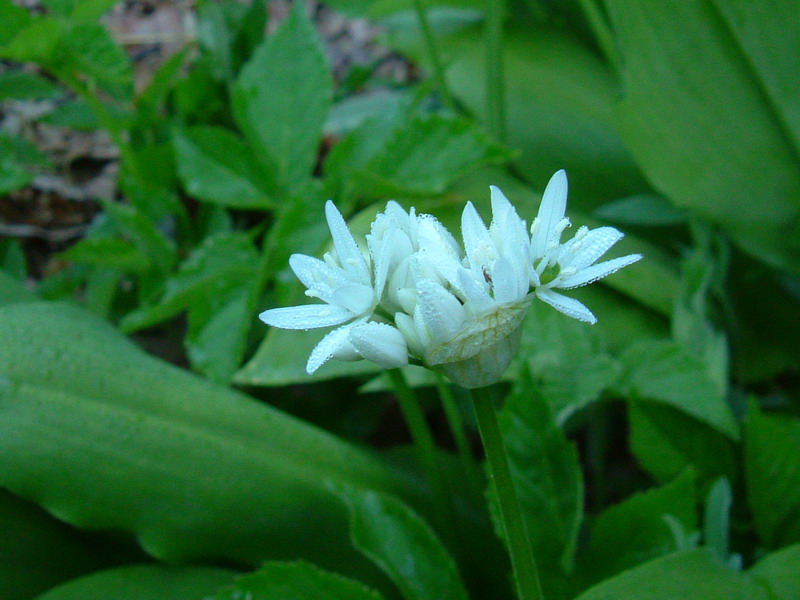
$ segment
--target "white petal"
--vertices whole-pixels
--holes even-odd
[[[340,213],[333,203],[329,199],[325,206],[326,216],[333,240],[334,247],[341,266],[346,272],[354,274],[359,280],[365,283],[370,280],[369,272],[363,255]]]
[[[460,329],[466,317],[466,312],[455,296],[446,290],[440,285],[430,280],[422,280],[417,282],[418,301],[417,306],[421,311],[424,323],[436,341],[446,341],[453,337]]]
[[[458,272],[458,285],[460,292],[464,294],[465,304],[473,314],[477,314],[486,310],[491,307],[494,303],[493,299],[486,290],[486,285],[477,280],[478,275],[462,267]]]
[[[375,304],[374,291],[370,286],[359,284],[348,284],[337,288],[334,292],[333,297],[335,304],[348,310],[354,315],[360,315],[371,310]]]
[[[424,352],[423,344],[420,341],[413,318],[407,314],[398,312],[394,317],[395,325],[405,338],[409,351],[420,358]]]
[[[558,283],[557,287],[564,289],[570,289],[589,284],[605,277],[615,272],[624,267],[636,262],[642,258],[642,254],[633,254],[603,262],[583,269],[579,271],[571,277],[565,278]]]
[[[352,362],[362,360],[362,356],[358,353],[354,347],[349,341],[345,341],[336,349],[331,357],[334,360],[348,362]]]
[[[592,230],[587,233],[580,242],[581,246],[569,264],[579,270],[583,269],[592,264],[625,235],[620,231],[612,227],[601,227]]]
[[[399,330],[387,324],[374,322],[370,322],[351,328],[349,340],[360,356],[375,363],[384,368],[388,369],[404,367],[408,364],[408,350],[405,339]]]
[[[536,290],[537,297],[561,312],[572,318],[592,324],[594,324],[598,321],[588,308],[576,299],[564,296],[549,289],[541,288]]]
[[[506,221],[506,217],[509,211],[513,211],[516,215],[514,208],[501,190],[497,186],[490,186],[491,204],[493,220],[501,223]]]
[[[539,257],[544,256],[548,245],[556,230],[557,225],[563,220],[565,214],[568,190],[568,185],[565,171],[563,169],[556,172],[549,181],[544,192],[537,217],[540,221],[538,233],[532,238],[532,254]]]
[[[494,292],[494,297],[495,301],[501,303],[514,301],[520,298],[517,293],[518,287],[514,270],[509,260],[505,257],[502,257],[495,262],[492,271],[492,285]]]
[[[307,363],[306,370],[308,374],[312,374],[333,356],[348,339],[351,328],[355,323],[344,326],[334,330],[327,334],[315,347],[312,351]]]
[[[464,246],[469,265],[472,269],[478,271],[496,257],[497,253],[493,242],[488,230],[471,202],[467,202],[462,214],[461,227]]]
[[[332,267],[323,261],[316,258],[300,254],[292,254],[289,260],[290,266],[298,278],[312,293],[307,295],[320,298],[328,303],[332,302],[334,289],[349,282],[343,271]]]
[[[260,320],[271,326],[286,329],[313,329],[338,325],[354,317],[353,313],[346,309],[339,306],[324,304],[316,304],[291,307],[285,307],[266,310],[259,315]]]

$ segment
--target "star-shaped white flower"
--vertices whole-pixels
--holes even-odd
[[[327,253],[322,260],[300,254],[291,255],[289,263],[299,280],[307,287],[306,296],[320,299],[324,303],[272,309],[262,312],[259,316],[262,321],[271,326],[287,329],[314,329],[340,325],[319,342],[309,357],[306,369],[310,375],[336,354],[338,358],[362,357],[373,359],[386,368],[407,364],[407,354],[402,336],[391,326],[379,323],[368,322],[381,298],[386,278],[386,263],[379,257],[373,258],[374,274],[349,230],[342,216],[331,201],[327,201],[325,208],[326,217],[333,240],[335,255]],[[361,346],[368,355],[364,357],[357,346]]]
[[[537,297],[566,315],[588,323],[596,323],[597,319],[587,307],[577,300],[558,293],[555,289],[570,289],[586,285],[605,277],[641,259],[642,254],[633,254],[594,264],[598,259],[623,237],[623,233],[612,227],[602,227],[591,230],[584,226],[580,227],[572,239],[562,244],[561,237],[564,230],[571,225],[565,215],[568,187],[566,174],[563,169],[553,175],[545,190],[538,214],[531,227],[530,256],[530,283]]]

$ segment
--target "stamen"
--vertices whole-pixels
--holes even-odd
[[[541,220],[539,217],[535,217],[533,221],[530,228],[530,232],[532,236],[537,234],[540,231],[541,227]]]

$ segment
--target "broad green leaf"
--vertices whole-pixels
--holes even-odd
[[[19,70],[10,70],[0,74],[0,101],[8,99],[26,100],[52,99],[63,95],[64,91],[54,83],[37,74]]]
[[[77,100],[73,101],[67,101],[60,104],[52,111],[38,119],[39,122],[60,127],[64,127],[81,130],[92,130],[100,128],[101,126],[96,114],[92,110],[88,103],[82,100]]]
[[[248,6],[230,0],[222,2],[209,2],[200,4],[198,14],[198,40],[202,48],[208,53],[210,66],[216,78],[226,82],[233,81],[243,60],[249,56],[253,48],[263,36],[266,20],[265,0],[256,0]]]
[[[32,20],[32,16],[29,11],[9,0],[0,0],[0,46],[6,45],[18,34],[30,24]]]
[[[91,84],[99,87],[118,100],[129,100],[133,91],[133,68],[130,60],[123,50],[112,38],[107,28],[102,25],[94,23],[75,24],[67,30],[61,39],[64,55],[60,57],[64,67],[70,71],[77,71],[87,78]]]
[[[767,547],[776,548],[800,541],[800,419],[784,416],[762,414],[754,409],[747,417],[745,425],[745,460],[748,502],[754,518],[757,533]]]
[[[678,520],[686,531],[692,531],[697,528],[695,476],[689,470],[666,485],[630,496],[622,502],[607,509],[597,517],[591,528],[590,542],[585,553],[581,555],[580,572],[586,584],[594,584],[641,563],[676,550],[674,540],[665,517],[669,515]]]
[[[71,247],[60,256],[77,263],[117,269],[130,273],[136,273],[146,271],[150,266],[150,260],[147,255],[130,243],[122,239],[101,237],[86,237]]]
[[[136,104],[138,111],[151,111],[158,117],[158,113],[169,94],[176,84],[176,80],[187,58],[188,48],[187,48],[172,55],[161,64],[155,72],[146,88],[136,97]]]
[[[61,582],[105,566],[106,562],[77,532],[47,514],[38,507],[14,496],[4,490],[0,490],[0,596],[5,600],[27,600]]]
[[[630,428],[630,447],[639,462],[658,482],[667,483],[692,466],[697,473],[700,484],[707,484],[721,476],[726,476],[731,482],[737,479],[737,462],[733,445],[729,437],[681,411],[659,403],[629,400],[628,409]]]
[[[418,479],[388,466],[372,454],[235,391],[211,383],[145,354],[108,324],[73,306],[38,302],[0,307],[0,411],[0,484],[22,497],[33,499],[66,522],[83,527],[133,533],[148,552],[164,560],[221,559],[252,564],[268,558],[301,556],[350,575],[367,566],[349,546],[342,506],[323,485],[327,480],[397,494],[425,511],[430,505]]]
[[[71,17],[75,22],[95,21],[105,14],[116,2],[116,0],[76,0],[72,10]]]
[[[24,138],[9,135],[4,132],[0,132],[0,196],[9,192],[23,187],[32,181],[36,170],[48,164],[46,157],[32,144]]]
[[[409,507],[396,498],[376,491],[337,485],[332,488],[349,506],[351,518],[350,532],[353,545],[387,574],[400,589],[407,600],[467,600],[467,595],[454,561],[428,524]]]
[[[543,190],[552,173],[565,167],[570,179],[570,207],[588,212],[603,202],[646,190],[647,186],[618,133],[614,122],[613,107],[618,94],[617,85],[608,69],[593,52],[576,39],[562,32],[518,25],[511,18],[506,29],[503,43],[508,144],[521,152],[514,163],[518,173],[538,189]],[[465,26],[454,18],[454,23],[443,22],[437,28],[450,89],[472,114],[485,117],[485,44],[483,27]],[[390,43],[424,62],[427,58],[414,19],[406,19],[394,27],[395,22],[390,23]],[[455,28],[457,33],[448,35]]]
[[[310,176],[317,156],[322,130],[331,100],[332,88],[330,72],[320,40],[305,12],[304,3],[294,3],[292,10],[276,31],[258,48],[239,74],[232,91],[233,111],[238,125],[250,143],[256,157],[272,174],[283,188],[291,191]]]
[[[550,409],[531,378],[523,375],[506,401],[498,419],[505,444],[512,475],[523,512],[534,555],[537,562],[545,596],[549,598],[568,598],[575,594],[570,588],[568,574],[572,571],[579,529],[583,518],[583,479],[575,447],[556,424]],[[496,531],[502,531],[502,524],[497,520],[498,512],[497,501],[494,490],[489,488]]]
[[[20,282],[24,281],[27,276],[27,269],[26,258],[20,240],[8,238],[0,241],[0,269],[17,281]]]
[[[493,143],[466,119],[451,119],[435,115],[426,117],[417,117],[397,130],[387,141],[385,146],[357,173],[361,181],[359,191],[370,196],[409,195],[426,195],[442,193],[451,183],[471,170],[489,163],[503,162],[512,156],[509,152]]]
[[[625,396],[666,404],[688,414],[733,439],[739,439],[738,426],[730,409],[715,382],[710,378],[704,365],[680,345],[669,341],[648,341],[634,344],[620,357],[625,369],[619,386]]]
[[[213,567],[149,565],[136,565],[115,568],[91,574],[59,586],[39,596],[34,600],[128,600],[185,600],[202,598],[229,583],[236,574],[231,570]]]
[[[771,553],[759,561],[749,572],[755,580],[769,590],[771,600],[796,600],[800,586],[800,571],[797,567],[800,562],[800,545],[796,544],[775,552]]]
[[[800,191],[800,151],[783,125],[791,118],[782,107],[798,105],[794,94],[792,103],[785,102],[796,78],[790,64],[797,64],[798,31],[795,8],[786,3],[774,12],[771,4],[748,8],[740,1],[718,11],[706,0],[689,0],[678,3],[653,3],[640,0],[618,0],[607,4],[621,55],[621,76],[624,95],[617,109],[618,124],[629,147],[654,186],[678,205],[687,207],[726,230],[738,246],[775,266],[800,273],[800,249],[798,219]],[[785,20],[784,10],[793,15]]]
[[[767,591],[746,574],[728,568],[707,549],[695,549],[676,553],[653,560],[599,584],[579,596],[576,600],[695,600],[772,600]]]
[[[22,62],[34,62],[46,65],[52,65],[59,57],[56,50],[62,37],[62,29],[57,21],[44,17],[33,17],[23,25],[16,29],[10,29],[11,36],[0,49],[0,57]],[[16,15],[11,15],[12,24],[16,19]],[[5,17],[0,11],[0,22]]]
[[[253,150],[231,132],[220,127],[197,126],[184,130],[175,130],[174,141],[178,171],[182,184],[189,193],[199,199],[233,208],[246,209],[262,209],[275,206],[268,194],[275,191],[275,182],[271,182],[253,156]]]
[[[616,223],[631,225],[660,226],[671,226],[685,223],[688,216],[686,211],[675,207],[662,197],[654,195],[638,194],[610,202],[597,208],[594,213],[598,217]]]
[[[346,600],[380,600],[381,596],[361,583],[321,569],[311,564],[302,562],[290,563],[271,562],[266,564],[257,571],[237,577],[233,585],[225,588],[206,600],[288,600],[292,599],[305,600],[326,600],[339,599]]]

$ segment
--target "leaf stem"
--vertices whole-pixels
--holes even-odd
[[[487,124],[489,132],[498,142],[504,142],[506,133],[505,100],[503,58],[503,23],[505,15],[505,0],[487,0],[486,6],[485,39],[486,67],[486,104]]]
[[[426,10],[422,0],[414,0],[414,7],[428,57],[431,63],[434,79],[441,95],[443,105],[449,109],[454,109],[454,104],[447,85],[443,67],[436,44],[427,16]]]
[[[543,600],[543,596],[537,568],[513,481],[491,394],[487,387],[472,390],[473,405],[489,468],[490,483],[496,492],[507,545],[509,550],[519,600]]]
[[[416,453],[432,491],[436,518],[444,539],[453,542],[455,530],[452,519],[451,505],[444,482],[436,453],[436,449],[431,431],[426,421],[416,396],[408,384],[405,377],[400,369],[392,369],[388,371],[403,415],[411,433]]]
[[[452,390],[443,376],[437,373],[436,378],[437,389],[443,406],[448,423],[461,459],[462,469],[473,493],[480,497],[481,488],[477,465],[472,453],[466,434],[463,421],[454,397]]]

